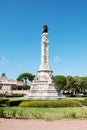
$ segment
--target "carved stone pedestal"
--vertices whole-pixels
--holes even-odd
[[[62,96],[57,85],[56,84],[53,79],[51,72],[43,71],[39,71],[33,82],[31,83],[31,87],[30,91],[27,96],[28,97],[32,99],[52,99],[50,100],[55,99],[62,98]]]

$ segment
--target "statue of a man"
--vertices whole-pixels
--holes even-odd
[[[43,29],[42,33],[47,33],[48,32],[48,28],[47,24],[45,24],[43,25]]]

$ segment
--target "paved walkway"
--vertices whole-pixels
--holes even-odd
[[[87,120],[66,120],[52,121],[36,120],[25,120],[9,119],[0,119],[0,130],[87,130]]]

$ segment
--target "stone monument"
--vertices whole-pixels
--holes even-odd
[[[50,100],[55,99],[62,98],[62,96],[60,92],[58,87],[55,82],[52,75],[52,71],[50,67],[49,60],[49,45],[48,32],[48,28],[47,24],[44,24],[43,27],[42,35],[41,46],[41,62],[39,70],[36,76],[32,82],[30,86],[31,86],[29,93],[26,96],[26,98],[33,99],[52,99]]]

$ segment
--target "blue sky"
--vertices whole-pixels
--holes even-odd
[[[68,75],[77,76],[75,75],[82,76],[87,76],[87,57],[86,59],[87,53],[87,0],[0,0],[0,76],[4,71],[9,78],[13,78],[13,79],[17,78],[18,75],[24,72],[28,72],[34,74],[36,74],[39,68],[41,57],[40,59],[41,47],[41,38],[42,26],[44,22],[47,22],[49,30],[50,52],[50,64],[51,68],[53,71],[53,75]]]

